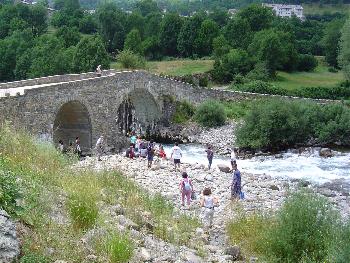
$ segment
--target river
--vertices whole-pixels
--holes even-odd
[[[333,157],[329,158],[323,158],[319,156],[318,151],[306,152],[299,154],[288,152],[278,155],[254,157],[250,159],[241,160],[237,160],[238,168],[243,172],[255,174],[263,174],[270,175],[275,177],[279,176],[293,178],[309,180],[315,183],[323,183],[331,181],[335,179],[344,179],[350,183],[350,152],[344,152]],[[194,164],[198,163],[207,165],[207,160],[204,146],[199,144],[187,144],[179,146],[182,150],[183,154],[182,162]],[[229,157],[214,155],[213,168],[222,163],[230,165],[230,161]],[[164,147],[168,157],[170,157],[171,149],[172,145],[166,145]]]

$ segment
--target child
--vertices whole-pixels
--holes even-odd
[[[214,213],[214,207],[218,204],[218,200],[216,197],[212,196],[212,193],[210,188],[205,188],[203,191],[203,197],[201,198],[200,205],[205,208],[204,213],[203,222],[205,226],[210,227],[212,226]]]
[[[161,145],[159,149],[159,157],[163,159],[167,158],[166,157],[166,154],[162,145]]]
[[[192,192],[194,191],[192,181],[188,178],[188,174],[185,172],[182,173],[182,178],[183,178],[180,183],[180,190],[181,194],[182,206],[184,206],[185,196],[187,200],[187,205],[190,205],[191,197]]]

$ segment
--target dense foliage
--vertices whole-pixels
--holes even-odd
[[[307,144],[311,142],[324,145],[338,144],[350,146],[350,112],[349,108],[340,104],[332,104],[322,105],[314,103],[295,101],[275,100],[270,100],[258,103],[252,107],[251,111],[244,117],[244,124],[237,130],[237,142],[241,147],[277,149],[292,147],[297,144]]]
[[[287,96],[291,96],[311,98],[341,100],[350,98],[350,87],[348,81],[333,87],[324,87],[320,86],[312,87],[301,87],[297,89],[291,89],[283,88],[262,80],[252,80],[243,78],[239,78],[236,76],[235,82],[230,88],[234,90],[249,92],[265,94],[270,94]]]
[[[208,100],[208,101],[203,102],[197,109],[195,113],[194,118],[198,123],[206,127],[213,127],[220,126],[224,124],[226,120],[226,114],[224,106],[219,102],[217,101],[212,100]]]
[[[35,5],[13,4],[2,4],[0,10],[0,54],[2,58],[0,65],[0,81],[5,81],[56,74],[93,70],[99,63],[106,69],[110,58],[127,49],[150,60],[159,60],[169,56],[194,58],[212,56],[216,59],[212,74],[216,82],[231,82],[236,74],[247,75],[259,65],[265,64],[264,78],[273,78],[277,69],[290,71],[299,70],[313,70],[315,64],[312,55],[326,55],[326,59],[331,66],[337,67],[338,45],[341,27],[344,19],[341,15],[334,16],[328,15],[308,18],[305,22],[296,18],[284,19],[276,17],[271,10],[260,5],[251,5],[241,9],[233,16],[229,16],[227,9],[213,8],[214,4],[226,8],[233,4],[228,1],[190,1],[179,8],[174,8],[173,4],[168,5],[163,1],[144,0],[134,1],[100,2],[95,13],[85,11],[77,0],[55,0],[53,6],[56,11],[49,17],[45,1]],[[192,7],[206,6],[210,12],[205,12],[198,8],[196,13],[192,13]],[[92,7],[93,1],[83,2],[84,8]],[[165,7],[168,11],[163,13]],[[240,6],[239,2],[234,4]]]

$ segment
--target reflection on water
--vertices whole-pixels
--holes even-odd
[[[237,161],[240,170],[246,172],[256,174],[265,174],[273,176],[286,176],[291,178],[306,179],[321,183],[335,179],[343,178],[350,181],[350,153],[346,152],[341,155],[326,159],[319,157],[318,153],[316,150],[315,153],[304,153],[300,155],[290,152],[282,154],[283,158],[276,158],[273,156],[255,157],[251,159],[241,160]],[[196,144],[188,144],[186,145],[179,145],[183,152],[182,162],[194,164],[195,163],[200,163],[207,164],[207,160],[204,146]],[[220,163],[224,163],[230,166],[230,162],[229,157],[215,156],[214,154],[213,167]],[[165,151],[170,158],[171,145],[165,145]]]

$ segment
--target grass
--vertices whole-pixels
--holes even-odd
[[[153,196],[117,171],[100,171],[74,169],[71,165],[76,161],[60,154],[51,144],[38,142],[25,132],[15,131],[8,125],[4,125],[0,130],[0,157],[4,160],[1,164],[0,170],[10,171],[19,183],[9,193],[18,186],[22,197],[19,201],[21,210],[15,214],[25,231],[21,231],[21,239],[24,240],[22,250],[24,263],[41,258],[46,258],[50,262],[57,260],[63,260],[71,262],[85,262],[86,255],[91,254],[80,241],[91,228],[104,229],[107,235],[113,238],[100,249],[93,247],[96,256],[109,259],[103,262],[127,262],[131,256],[132,241],[123,237],[128,236],[128,230],[119,234],[117,241],[115,230],[118,226],[114,216],[108,213],[108,206],[120,205],[123,209],[123,214],[145,231],[153,234],[159,238],[173,243],[177,245],[187,245],[191,247],[202,247],[199,243],[194,244],[191,240],[195,235],[194,231],[200,224],[197,219],[183,216],[176,217],[171,203],[158,194]],[[120,260],[118,258],[119,250],[126,246],[130,248],[128,253],[124,253]],[[49,248],[54,251],[47,255]],[[7,191],[6,187],[0,191]]]
[[[319,4],[303,4],[304,11],[304,15],[308,15],[323,14],[327,13],[331,14],[339,12],[340,13],[344,13],[349,12],[350,6],[349,4],[336,5],[326,4],[321,5]]]
[[[146,68],[151,72],[158,74],[170,75],[177,76],[181,76],[191,74],[207,72],[213,68],[214,60],[193,60],[185,59],[183,60],[161,61],[152,61],[148,62]],[[111,68],[119,70],[122,69],[121,64],[117,62],[113,62],[111,65]]]
[[[291,73],[283,72],[278,72],[277,79],[274,81],[272,83],[279,87],[284,88],[290,90],[297,89],[305,87],[317,87],[315,86],[331,87],[336,85],[343,81],[344,79],[343,73],[340,71],[333,73],[329,72],[327,67],[323,58],[319,57],[319,64],[315,71],[311,72],[295,72]]]

